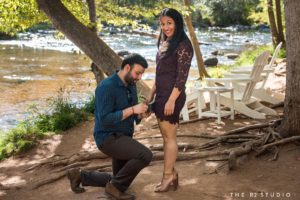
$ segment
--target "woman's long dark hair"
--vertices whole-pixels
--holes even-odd
[[[176,10],[172,8],[166,8],[161,11],[159,19],[160,19],[165,16],[167,16],[173,19],[175,23],[175,29],[174,34],[169,42],[169,44],[168,48],[164,57],[166,57],[168,56],[176,49],[180,42],[188,38],[185,32],[184,31],[184,24],[182,15]],[[166,40],[167,36],[164,34],[162,30],[160,30],[160,34],[158,39],[157,46],[159,48],[161,42]]]

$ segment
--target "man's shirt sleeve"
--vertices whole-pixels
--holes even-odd
[[[114,95],[113,88],[105,87],[98,87],[96,90],[96,105],[98,113],[97,114],[104,127],[110,127],[115,125],[121,121],[122,119],[123,111],[121,110],[115,110],[115,109],[114,105],[116,100],[116,96]]]

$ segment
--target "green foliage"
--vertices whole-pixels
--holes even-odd
[[[68,103],[70,102],[69,97],[69,91],[67,91],[63,88],[62,87],[59,91],[57,96],[51,99],[50,100],[52,105],[50,106],[52,109],[48,114],[42,113],[38,113],[37,109],[32,112],[36,112],[38,115],[38,117],[35,123],[38,128],[39,129],[45,131],[43,132],[50,131],[64,131],[68,129],[85,120],[87,120],[88,116],[86,112],[84,112],[84,109],[77,108],[74,104]]]
[[[229,71],[230,67],[231,66],[225,65],[219,65],[216,67],[209,67],[207,70],[208,74],[213,78],[220,78],[224,77],[225,72]]]
[[[65,39],[65,35],[62,33],[58,31],[58,33],[57,31],[54,35],[54,38],[58,40],[62,40]]]
[[[210,11],[208,7],[202,4],[198,3],[194,3],[194,7],[195,9],[192,14],[192,17],[193,25],[197,27],[198,26],[210,26],[211,24],[211,18]]]
[[[260,3],[250,12],[249,19],[255,23],[256,24],[269,24],[269,19],[267,9],[267,2],[264,0],[260,0]]]
[[[117,26],[124,26],[128,25],[135,28],[140,27],[147,28],[147,25],[152,25],[157,23],[157,16],[162,8],[166,5],[160,1],[153,1],[153,3],[149,3],[148,1],[121,1],[109,0],[111,1],[103,0],[97,0],[96,5],[98,17],[99,22],[102,23],[109,24]]]
[[[272,52],[272,46],[254,46],[252,47],[251,47],[247,50],[240,54],[240,55],[235,64],[235,66],[242,66],[249,65],[253,64],[257,56],[261,54],[263,52],[268,50],[268,51]]]
[[[265,0],[260,0],[260,2],[256,7],[255,9],[251,11],[249,18],[252,21],[256,24],[269,24],[268,10],[267,5],[267,1]],[[285,28],[285,22],[284,11],[284,7],[282,4],[282,0],[281,3],[281,9],[283,28]],[[276,6],[274,5],[273,4],[274,14],[277,12],[275,10]]]
[[[21,32],[30,29],[28,30],[36,29],[35,25],[40,24],[48,26],[39,26],[39,28],[49,28],[49,21],[43,12],[39,11],[35,0],[0,0],[0,32],[2,32],[10,35],[14,35],[19,32]],[[73,1],[63,0],[63,2],[68,9],[83,23],[87,25],[89,23],[88,16],[88,10],[85,1]]]
[[[90,95],[89,100],[83,107],[83,110],[88,113],[94,113],[95,109],[95,97],[94,95]]]
[[[222,78],[226,72],[232,69],[232,67],[237,67],[237,68],[242,66],[251,65],[253,64],[257,56],[261,54],[261,53],[265,51],[269,51],[272,53],[275,51],[271,45],[265,45],[263,46],[253,46],[248,49],[240,54],[238,59],[236,60],[235,64],[231,65],[220,65],[216,67],[212,68],[208,68],[208,70],[207,70],[209,75],[214,78]],[[283,49],[281,49],[279,55],[279,57],[281,57],[280,55],[281,53],[283,58],[285,55],[285,50]]]
[[[75,1],[66,0],[62,0],[63,3],[66,7],[79,21],[87,26],[89,23],[89,12],[88,7],[86,1],[79,1],[75,0]],[[96,1],[98,0],[94,0]]]
[[[245,25],[249,25],[250,23],[249,19],[248,18],[250,14],[251,10],[255,9],[255,7],[259,2],[259,0],[247,0],[249,1],[241,0],[225,0],[227,1],[221,0],[202,0],[201,2],[203,3],[210,8],[212,18],[215,25],[220,26],[226,26],[238,24]]]
[[[101,28],[102,23],[118,26],[122,26],[129,25],[135,27],[147,27],[149,21],[151,26],[157,24],[157,16],[161,9],[167,6],[166,2],[171,2],[169,1],[129,1],[107,0],[95,0],[98,22],[98,28]],[[27,30],[35,25],[41,23],[49,23],[49,21],[43,13],[38,10],[36,0],[0,0],[0,32],[11,35],[14,35],[19,32]],[[88,27],[95,26],[95,24],[90,24],[88,7],[86,1],[76,1],[62,0],[63,3],[67,8],[77,19]]]
[[[89,101],[81,109],[70,103],[69,102],[69,94],[64,89],[60,89],[57,97],[50,99],[51,107],[50,111],[47,113],[40,113],[36,106],[34,105],[31,106],[28,111],[30,116],[24,121],[20,123],[17,127],[12,129],[5,133],[0,133],[0,160],[4,159],[10,156],[27,151],[33,147],[37,144],[38,140],[42,138],[50,133],[55,132],[64,131],[87,119],[93,109],[94,99],[92,96]]]
[[[25,122],[20,123],[17,127],[11,130],[7,133],[3,133],[3,137],[1,137],[0,142],[0,160],[10,156],[14,154],[24,152],[29,149],[30,149],[36,145],[38,139],[42,138],[43,134],[42,132],[37,129],[34,125],[28,121],[23,121]]]
[[[35,0],[0,0],[0,32],[7,33],[5,34],[13,35],[18,32],[23,31],[29,27],[30,27],[37,23],[47,21],[46,16],[41,13],[38,11],[37,6]]]
[[[44,132],[54,131],[55,132],[60,131],[64,131],[70,128],[75,126],[77,124],[88,119],[88,113],[87,113],[83,110],[76,107],[76,106],[69,103],[65,102],[54,109],[54,112],[51,114],[39,114],[35,122],[35,124],[39,130],[43,131]]]
[[[286,50],[282,48],[283,49],[280,49],[278,56],[280,58],[286,58]]]
[[[160,1],[151,0],[147,1],[137,0],[95,0],[97,17],[98,19],[97,24],[91,24],[89,20],[89,13],[86,1],[76,1],[62,0],[63,3],[77,19],[87,26],[92,27],[97,26],[100,30],[102,25],[127,26],[146,28],[150,26],[155,27],[158,25],[158,15],[162,8],[167,7],[172,7],[178,9],[184,15],[189,14],[181,1],[172,1],[168,0]],[[259,19],[263,19],[260,14],[261,12],[266,17],[266,8],[264,0],[227,0],[196,0],[192,6],[191,4],[191,9],[193,12],[193,19],[194,23],[200,21],[209,23],[214,20],[215,25],[225,26],[235,24],[248,24],[252,20],[258,23]],[[0,0],[0,32],[11,35],[14,35],[18,32],[26,30],[35,30],[38,28],[49,28],[50,23],[46,16],[37,9],[36,0]],[[40,24],[43,26],[35,27],[36,24]],[[262,2],[258,5],[258,1]]]

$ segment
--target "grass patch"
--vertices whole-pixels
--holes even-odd
[[[278,56],[280,58],[286,58],[286,50],[284,49],[280,49]]]
[[[249,65],[253,65],[254,62],[258,55],[259,55],[265,51],[269,50],[272,54],[273,50],[273,48],[274,47],[265,45],[266,46],[260,46],[254,47],[254,46],[245,51],[241,53],[235,64],[235,66],[242,66]]]
[[[0,160],[10,157],[10,156],[25,152],[32,148],[36,146],[38,141],[47,135],[61,132],[73,127],[80,122],[88,120],[88,118],[94,111],[94,104],[95,98],[92,96],[86,104],[79,108],[74,104],[70,103],[69,98],[69,93],[62,89],[59,90],[57,97],[49,100],[50,108],[47,112],[41,113],[35,105],[32,105],[29,109],[30,117],[22,122],[16,127],[6,132],[0,133]]]
[[[41,139],[44,135],[44,134],[40,129],[39,131],[35,125],[27,120],[26,120],[22,122],[15,128],[14,128],[7,132],[1,134],[2,136],[0,140],[0,160],[4,159],[10,156],[15,154],[24,152],[30,149],[35,146],[36,146],[38,139]]]
[[[220,78],[224,77],[224,74],[232,68],[228,65],[219,65],[217,66],[212,68],[208,68],[207,71],[209,75],[213,78]]]
[[[238,66],[253,65],[254,61],[255,61],[256,57],[265,51],[268,51],[273,55],[275,49],[274,49],[272,45],[264,45],[266,46],[262,46],[252,47],[249,49],[240,54],[240,56],[239,57],[234,65],[235,66],[240,67]],[[278,56],[278,58],[285,58],[286,56],[286,52],[284,49],[280,49]]]
[[[213,78],[220,78],[224,77],[224,74],[234,68],[238,68],[244,66],[252,66],[254,62],[258,55],[265,51],[269,51],[272,55],[274,53],[274,49],[272,45],[265,45],[263,46],[254,46],[245,51],[241,53],[235,63],[236,64],[230,65],[219,65],[216,67],[211,67],[207,68],[207,71],[209,75]],[[286,51],[283,49],[281,49],[278,55],[278,58],[286,58]]]

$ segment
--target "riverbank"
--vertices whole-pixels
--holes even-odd
[[[67,39],[58,39],[55,37],[56,31],[50,30],[48,31],[38,31],[34,33],[29,32],[19,34],[16,40],[0,40],[0,53],[1,57],[0,66],[0,90],[2,94],[0,98],[0,129],[7,130],[15,126],[28,115],[26,113],[28,107],[32,104],[36,104],[42,109],[47,107],[47,99],[55,95],[60,88],[64,88],[70,92],[70,98],[72,102],[81,104],[87,100],[90,94],[94,92],[95,85],[94,78],[90,70],[90,61],[87,57],[80,53],[79,49]],[[201,45],[201,49],[204,59],[211,57],[211,53],[217,50],[236,52],[242,51],[252,45],[258,45],[270,43],[270,34],[257,32],[239,32],[235,30],[212,30],[196,31],[198,39],[203,43],[209,45]],[[136,34],[116,33],[112,35],[108,34],[104,34],[100,36],[111,48],[117,52],[123,51],[138,52],[147,58],[151,63],[150,68],[143,77],[144,81],[153,80],[155,76],[153,63],[155,59],[156,49],[156,39],[148,36],[143,36]],[[229,59],[224,55],[216,55],[220,64],[232,64],[234,60]],[[192,80],[198,78],[197,72],[196,61],[193,59],[191,71],[195,71],[189,78]]]

